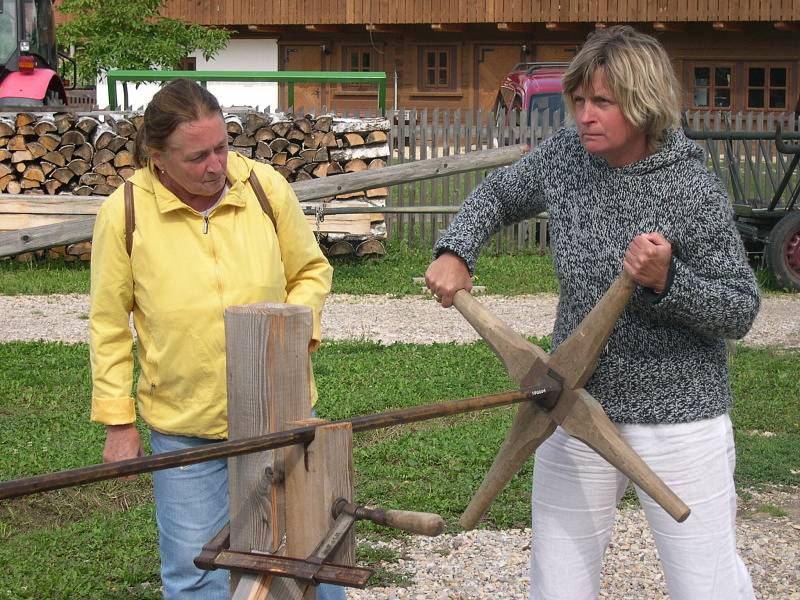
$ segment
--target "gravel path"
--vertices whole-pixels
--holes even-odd
[[[338,340],[366,339],[388,344],[396,342],[428,343],[453,341],[463,343],[478,340],[478,335],[455,309],[443,311],[432,299],[416,296],[405,297],[332,295],[328,300],[323,317],[323,332],[327,339]],[[0,341],[45,339],[72,342],[88,341],[88,299],[85,294],[39,296],[0,296]],[[764,297],[762,308],[751,331],[743,342],[753,346],[778,346],[788,348],[800,348],[800,294]],[[552,331],[556,308],[556,295],[542,294],[515,297],[485,296],[479,299],[499,318],[513,324],[523,335],[544,336]]]
[[[350,600],[408,600],[527,599],[530,530],[506,530],[470,532],[431,538],[412,537],[387,544],[399,554],[400,560],[384,565],[388,571],[411,578],[410,586],[347,591]],[[800,488],[777,488],[762,492],[749,490],[746,502],[739,502],[738,539],[739,551],[750,569],[758,599],[800,600]],[[442,311],[432,300],[421,297],[356,296],[335,295],[328,300],[322,326],[328,340],[363,339],[391,343],[471,342],[479,337],[455,310]],[[618,513],[610,548],[605,557],[601,598],[666,600],[667,596],[662,574],[642,510],[622,507]],[[0,342],[15,340],[58,340],[71,343],[87,341],[88,298],[84,295],[52,295],[48,296],[0,296]],[[800,296],[766,296],[757,320],[743,342],[749,345],[800,348]],[[510,297],[484,296],[480,301],[502,319],[514,324],[525,335],[542,336],[550,333],[555,315],[556,297],[551,295]],[[765,511],[764,506],[781,509]]]
[[[372,545],[379,547],[388,547],[400,555],[398,562],[383,565],[387,570],[408,575],[415,584],[406,588],[370,588],[364,591],[348,590],[349,600],[409,600],[526,599],[529,579],[528,564],[530,554],[531,530],[527,530],[475,531],[431,538],[417,537]],[[755,492],[745,507],[740,505],[737,543],[740,554],[749,568],[757,596],[761,600],[797,600],[800,596],[800,515],[797,489],[776,489],[769,492]],[[600,598],[618,600],[668,600],[666,586],[646,520],[641,510],[628,508],[618,511],[610,545],[604,557]],[[786,516],[772,516],[750,509],[765,504],[786,506],[791,512]]]

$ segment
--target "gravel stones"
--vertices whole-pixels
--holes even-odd
[[[410,296],[399,298],[378,295],[358,296],[336,294],[330,297],[323,313],[322,335],[328,340],[371,340],[386,344],[400,342],[425,344],[439,342],[469,343],[478,339],[478,335],[455,309],[443,310],[430,297]],[[88,296],[79,294],[40,296],[0,296],[0,341],[47,339],[71,343],[88,341]],[[763,298],[761,310],[752,329],[743,341],[750,346],[778,346],[788,348],[800,348],[800,294],[793,296],[767,296]],[[482,296],[479,300],[501,319],[509,323],[523,335],[541,337],[551,333],[556,311],[557,296],[548,294],[510,297]]]
[[[371,588],[364,590],[348,590],[349,600],[467,600],[526,599],[528,595],[531,530],[514,529],[499,531],[480,530],[429,538],[419,536],[387,542],[370,543],[376,546],[389,546],[400,555],[399,561],[381,565],[391,572],[408,575],[413,582],[409,587]],[[800,508],[798,488],[777,488],[769,491],[750,491],[744,495],[752,497],[741,509],[737,527],[737,544],[740,555],[750,571],[757,597],[761,600],[800,600],[800,510],[790,510],[787,515],[779,516],[753,511],[759,506],[769,505]],[[619,600],[669,600],[663,574],[645,516],[641,508],[619,508],[609,547],[606,552],[602,570],[600,598]]]

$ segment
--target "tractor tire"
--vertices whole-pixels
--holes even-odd
[[[54,90],[48,90],[43,101],[43,106],[50,107],[67,108],[60,96],[58,92]]]
[[[765,249],[768,267],[780,288],[800,292],[800,210],[791,210],[771,230]]]

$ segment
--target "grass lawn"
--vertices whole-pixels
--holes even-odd
[[[332,259],[334,270],[333,292],[355,294],[387,294],[399,296],[420,293],[420,286],[413,283],[412,278],[422,276],[431,260],[431,251],[428,247],[410,246],[405,241],[391,241],[386,244],[387,254],[379,259],[364,259],[349,257]],[[482,253],[476,266],[475,285],[487,285],[487,294],[514,295],[540,293],[557,293],[558,287],[550,254],[523,252],[516,254],[497,254],[489,244]],[[89,293],[89,264],[48,260],[40,263],[19,263],[12,261],[0,261],[0,295],[28,294]],[[758,268],[756,272],[760,287],[765,293],[782,293],[767,270]]]
[[[158,598],[158,563],[149,476],[141,476],[134,482],[105,482],[0,503],[0,598]],[[87,422],[90,388],[87,346],[14,342],[0,345],[0,481],[100,462],[103,433],[100,427]],[[357,435],[354,449],[357,501],[385,506],[439,512],[454,531],[457,518],[489,466],[509,424],[513,410],[504,408]],[[462,346],[450,344],[427,346],[396,344],[388,347],[362,342],[325,343],[314,362],[321,397],[318,412],[325,418],[333,419],[450,399],[501,391],[513,387],[498,362],[483,342]],[[800,485],[800,380],[796,377],[800,353],[740,348],[732,359],[732,383],[738,403],[733,413],[737,442],[737,485],[744,487],[774,484]],[[495,503],[481,526],[499,528],[529,525],[530,461]],[[358,555],[366,562],[381,560],[376,553],[361,545]],[[361,535],[379,535],[378,530],[360,526]]]
[[[413,283],[412,278],[423,275],[432,258],[430,248],[410,247],[404,242],[388,242],[386,255],[379,259],[336,258],[331,261],[334,267],[334,293],[403,295],[420,293],[420,286]],[[537,253],[523,253],[514,255],[496,254],[487,249],[480,258],[476,270],[476,285],[486,284],[492,294],[511,295],[558,291],[550,255]],[[19,263],[12,261],[0,261],[0,294],[10,295],[23,294],[89,293],[89,265],[78,263],[65,263],[61,261],[45,261],[41,263]]]

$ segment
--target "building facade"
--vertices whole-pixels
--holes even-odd
[[[388,106],[451,109],[492,109],[501,78],[518,62],[569,60],[593,30],[624,22],[660,39],[668,51],[685,90],[685,108],[692,110],[759,111],[785,112],[794,110],[800,96],[800,0],[629,0],[620,2],[579,0],[276,0],[269,2],[167,0],[161,14],[205,25],[222,26],[235,31],[231,48],[239,41],[260,40],[277,49],[275,53],[245,52],[232,62],[227,50],[213,63],[202,68],[259,69],[341,71],[385,71],[388,78]],[[344,109],[375,108],[376,90],[352,85],[297,85],[295,105],[310,109],[326,106]]]

